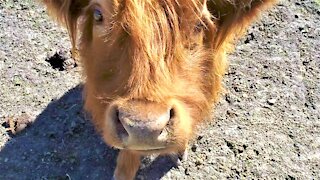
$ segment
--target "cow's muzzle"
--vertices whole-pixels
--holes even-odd
[[[109,119],[114,126],[115,132],[122,143],[123,148],[134,150],[158,150],[166,148],[170,134],[171,128],[174,121],[175,112],[174,107],[152,102],[138,101],[131,101],[121,104],[116,104],[112,106],[111,115]]]

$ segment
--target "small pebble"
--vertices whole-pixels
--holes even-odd
[[[191,148],[192,152],[196,152],[196,151],[198,147],[197,143],[196,145],[195,143]]]
[[[186,168],[185,171],[185,175],[190,175],[190,171],[189,168]]]
[[[274,105],[277,100],[275,99],[268,99],[267,102],[269,105]]]
[[[195,163],[196,166],[202,165],[203,164],[203,160],[199,159],[197,159]]]

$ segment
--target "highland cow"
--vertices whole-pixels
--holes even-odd
[[[196,127],[209,117],[212,108],[222,90],[221,82],[227,66],[226,54],[231,51],[234,43],[244,32],[248,26],[261,12],[274,4],[276,0],[42,0],[47,7],[50,14],[61,23],[65,25],[68,30],[74,50],[77,49],[80,60],[84,67],[85,83],[85,108],[92,116],[92,120],[97,130],[103,137],[106,143],[120,150],[114,175],[115,179],[133,179],[139,167],[141,156],[151,154],[182,154],[186,149],[190,140],[195,133]]]

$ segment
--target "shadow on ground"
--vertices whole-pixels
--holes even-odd
[[[96,134],[92,125],[84,116],[82,99],[81,95],[82,87],[78,86],[65,93],[60,99],[52,101],[36,119],[32,125],[11,139],[0,152],[0,179],[111,179],[115,166],[117,151],[110,148],[102,142],[100,136]],[[171,169],[175,165],[167,158],[158,158],[139,172],[139,177],[143,177],[147,179],[159,179]]]

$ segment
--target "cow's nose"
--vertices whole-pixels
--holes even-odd
[[[174,108],[164,108],[156,105],[144,104],[144,106],[140,105],[133,105],[125,108],[121,107],[117,107],[114,112],[115,114],[113,120],[115,124],[116,130],[118,137],[122,140],[123,144],[129,148],[139,150],[154,149],[161,148],[165,143],[168,137],[169,127],[173,118],[174,114]]]

